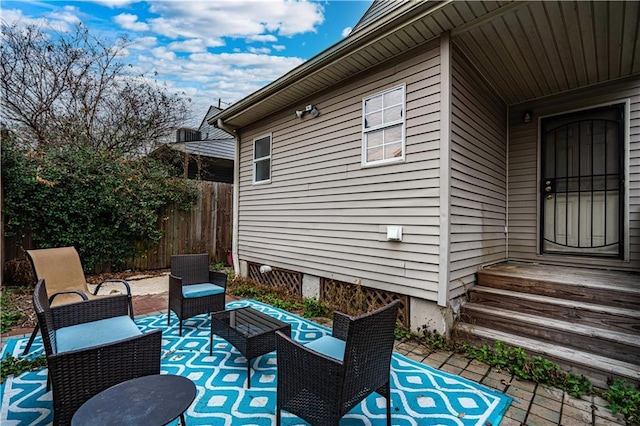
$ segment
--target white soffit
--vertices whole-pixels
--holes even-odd
[[[387,18],[363,28],[279,79],[226,109],[216,116],[232,127],[243,127],[284,108],[293,107],[313,95],[440,36],[444,31],[451,31],[453,41],[471,60],[507,104],[513,104],[593,84],[640,73],[640,48],[638,29],[640,18],[640,2],[536,1],[532,2],[490,1],[400,2],[396,11],[390,11]]]

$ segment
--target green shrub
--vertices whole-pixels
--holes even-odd
[[[186,211],[192,206],[197,196],[193,182],[171,177],[160,162],[146,157],[136,160],[125,159],[108,152],[84,148],[50,149],[35,153],[19,147],[11,138],[2,138],[2,181],[6,222],[5,233],[6,237],[19,236],[28,229],[38,248],[76,246],[87,274],[97,266],[106,266],[118,271],[141,247],[139,243],[156,243],[161,237],[158,212],[162,207],[174,203]]]

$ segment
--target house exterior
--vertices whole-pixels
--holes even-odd
[[[215,127],[208,123],[208,120],[222,110],[214,106],[210,106],[198,129],[181,128],[176,131],[176,143],[165,144],[161,149],[182,153],[182,167],[185,178],[228,183],[233,183],[234,138],[226,132]]]
[[[301,273],[303,294],[317,295],[320,281],[332,280],[405,295],[408,301],[409,323],[414,329],[424,325],[447,334],[461,297],[476,282],[478,270],[505,261],[635,272],[640,270],[640,2],[532,2],[434,1],[406,2],[374,1],[350,35],[284,76],[210,118],[209,122],[236,135],[234,253],[237,272],[247,275],[247,265],[257,264]]]

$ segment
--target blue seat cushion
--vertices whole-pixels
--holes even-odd
[[[220,294],[225,292],[224,288],[214,284],[208,283],[203,283],[199,284],[186,285],[182,287],[183,298],[195,298]]]
[[[129,316],[120,316],[61,328],[56,331],[57,352],[59,353],[82,349],[102,345],[143,334]]]
[[[323,337],[308,343],[304,345],[304,346],[322,354],[329,357],[343,361],[346,343],[346,342],[340,339],[330,336],[323,336]]]

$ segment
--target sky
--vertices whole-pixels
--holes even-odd
[[[325,50],[345,37],[371,4],[371,0],[211,0],[205,1],[171,0],[138,1],[134,0],[34,1],[12,1],[0,0],[0,17],[4,23],[34,24],[45,30],[68,31],[77,23],[81,23],[88,28],[92,35],[104,40],[114,40],[121,35],[131,41],[122,60],[132,73],[148,75],[167,87],[171,92],[184,93],[184,97],[191,100],[192,117],[188,125],[197,127],[211,105],[226,106],[241,99],[280,77],[300,64]]]

